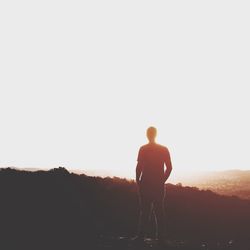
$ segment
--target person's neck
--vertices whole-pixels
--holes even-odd
[[[156,144],[156,141],[149,141],[148,145],[149,144]]]

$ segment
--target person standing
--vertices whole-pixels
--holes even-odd
[[[164,202],[165,190],[164,186],[171,173],[172,169],[172,165],[169,150],[164,146],[156,143],[157,129],[154,127],[148,127],[146,134],[148,139],[148,143],[140,147],[137,160],[136,173],[136,180],[138,187],[139,194],[140,210],[137,239],[143,240],[145,236],[147,226],[148,226],[150,214],[152,205],[153,207],[156,220],[156,226],[158,238],[160,241],[164,240],[165,229]]]

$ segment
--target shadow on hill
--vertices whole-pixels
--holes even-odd
[[[49,171],[39,171],[35,172],[21,171],[8,168],[0,170],[0,195],[1,199],[0,216],[0,249],[117,249],[117,242],[121,243],[120,239],[125,239],[134,235],[137,224],[138,212],[137,188],[135,182],[117,178],[107,178],[91,177],[69,173],[66,169],[62,168],[53,169]],[[200,249],[223,249],[218,247],[207,248],[206,244],[212,241],[214,245],[220,242],[239,242],[244,247],[235,249],[247,249],[250,229],[250,201],[242,200],[236,197],[227,197],[218,195],[210,191],[201,191],[196,188],[185,187],[169,184],[166,186],[167,196],[166,200],[167,230],[168,239],[178,242],[178,249],[188,249],[180,247],[181,242],[185,242],[184,246],[191,242],[199,243]],[[119,249],[128,249],[130,244],[122,243]],[[229,244],[227,248],[234,249]],[[122,235],[126,238],[118,238]]]

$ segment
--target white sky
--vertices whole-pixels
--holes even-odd
[[[158,128],[158,142],[168,146],[172,156],[175,177],[189,170],[199,170],[250,169],[250,123],[249,114],[250,100],[249,95],[250,73],[250,1],[134,1],[52,1],[20,1],[2,0],[0,6],[0,166],[33,167],[42,167],[47,168],[61,166],[73,169],[100,170],[129,177],[134,176],[137,153],[140,145],[146,143],[145,129],[152,124]]]

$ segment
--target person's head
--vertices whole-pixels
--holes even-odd
[[[157,135],[157,129],[154,127],[149,127],[147,130],[147,137],[150,143],[151,142],[155,142],[155,139]]]

